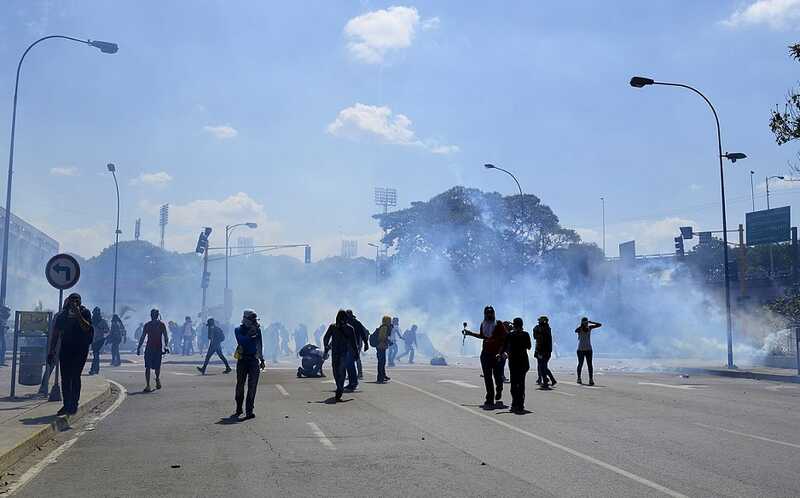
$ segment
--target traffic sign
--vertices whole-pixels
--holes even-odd
[[[75,258],[67,254],[59,254],[52,257],[46,265],[45,272],[46,277],[51,286],[57,289],[62,290],[68,289],[74,286],[78,281],[80,277],[80,268],[79,264]]]
[[[790,240],[790,206],[758,211],[746,214],[747,236],[747,245],[754,245],[776,243]]]

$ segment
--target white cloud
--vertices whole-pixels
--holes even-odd
[[[143,186],[164,187],[172,181],[173,177],[164,171],[159,172],[149,173],[141,173],[138,177],[131,180],[130,184],[134,186],[143,185]]]
[[[731,28],[735,28],[758,25],[765,25],[773,29],[781,29],[793,27],[797,27],[800,20],[800,0],[758,0],[745,7],[737,9],[726,19],[720,23]]]
[[[350,19],[345,26],[344,32],[348,40],[347,48],[355,59],[365,63],[374,64],[382,63],[388,51],[407,48],[411,45],[414,38],[416,29],[420,24],[420,15],[415,7],[393,6],[386,9],[376,10]],[[440,23],[438,16],[422,21],[421,28],[425,30],[435,29]]]
[[[412,127],[412,121],[404,114],[394,113],[388,106],[374,106],[358,103],[340,111],[336,119],[326,127],[326,131],[331,135],[356,141],[366,138],[378,139],[382,143],[422,147],[436,154],[449,154],[459,151],[459,146],[442,144],[431,140],[423,141],[417,137]]]
[[[216,138],[220,140],[232,139],[238,135],[238,130],[227,124],[223,125],[214,126],[208,125],[203,127],[203,131],[211,134]]]
[[[54,176],[76,176],[80,173],[77,167],[73,167],[54,167],[50,169],[50,174]]]
[[[91,257],[100,253],[103,249],[112,245],[114,240],[114,228],[103,224],[99,224],[91,226],[64,230],[54,226],[50,233],[59,241],[61,251],[73,253],[86,257]]]

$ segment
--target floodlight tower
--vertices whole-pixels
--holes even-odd
[[[168,223],[169,211],[169,204],[163,204],[160,209],[160,214],[159,223],[161,232],[160,245],[161,249],[164,249],[165,245],[165,229]]]
[[[388,214],[390,207],[395,207],[397,204],[397,191],[395,188],[383,187],[376,187],[374,190],[375,205],[383,207],[383,213],[384,215]],[[378,261],[387,259],[388,249],[382,238],[378,252],[378,260],[376,263],[380,269],[381,267]],[[384,228],[384,239],[387,234],[387,230]]]

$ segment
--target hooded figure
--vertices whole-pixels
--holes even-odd
[[[91,320],[94,331],[94,338],[91,347],[93,356],[91,365],[89,375],[99,374],[100,370],[100,355],[110,331],[108,322],[103,318],[100,307],[95,307],[92,311]]]
[[[377,368],[377,383],[383,383],[391,379],[386,374],[386,363],[387,349],[391,346],[392,320],[390,316],[383,316],[381,325],[373,333],[374,339],[371,341],[375,346],[378,365]]]
[[[543,389],[549,389],[548,383],[554,386],[557,382],[549,368],[548,363],[552,354],[553,345],[552,334],[548,317],[542,316],[538,319],[538,324],[533,330],[533,336],[536,344],[534,356],[537,358],[538,370],[538,375],[537,384],[541,385]]]
[[[244,387],[247,384],[247,391],[245,408],[246,412],[245,419],[251,419],[255,417],[253,410],[257,387],[261,369],[266,368],[263,357],[262,336],[257,314],[251,310],[244,310],[241,325],[235,329],[235,336],[238,344],[237,379],[235,393],[236,408],[235,417],[242,415],[242,405],[245,400]]]
[[[323,339],[325,351],[324,356],[326,359],[331,352],[333,374],[336,385],[335,401],[340,401],[344,390],[344,384],[348,365],[353,362],[358,349],[355,330],[348,322],[348,318],[345,310],[338,310],[335,323],[330,325]]]

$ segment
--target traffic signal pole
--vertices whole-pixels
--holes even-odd
[[[205,323],[207,319],[207,293],[208,283],[206,277],[208,273],[208,254],[209,252],[207,248],[203,255],[203,274],[201,282],[202,290],[201,318],[201,323]]]

